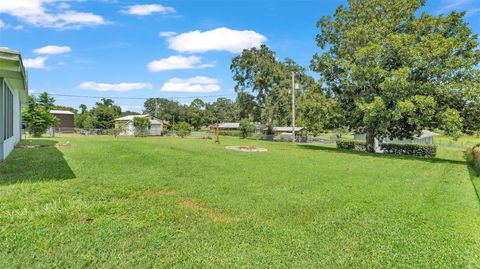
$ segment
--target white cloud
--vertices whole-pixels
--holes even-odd
[[[152,85],[149,83],[142,83],[138,82],[130,83],[125,82],[119,83],[99,83],[92,81],[87,81],[87,82],[80,83],[79,88],[85,90],[92,90],[104,92],[108,91],[123,92],[131,91],[135,90],[148,89],[152,88]]]
[[[219,81],[217,79],[201,76],[198,76],[186,79],[174,78],[167,81],[163,86],[161,90],[165,92],[177,92],[198,93],[206,93],[215,92],[220,90],[220,86],[218,85]]]
[[[176,32],[168,31],[164,32],[160,32],[159,35],[159,36],[164,37],[169,37],[173,36],[177,34]]]
[[[189,52],[191,53],[213,51],[228,51],[234,53],[239,53],[244,49],[248,49],[252,47],[258,47],[268,39],[266,37],[254,31],[247,30],[243,31],[233,30],[223,27],[203,32],[198,30],[184,33],[174,36],[168,38],[169,48],[181,52]]]
[[[45,62],[48,58],[49,57],[40,56],[39,57],[33,58],[24,59],[23,62],[23,63],[26,68],[39,69],[46,69]]]
[[[170,56],[170,57],[152,61],[146,66],[150,72],[157,72],[169,70],[188,69],[198,69],[212,67],[215,65],[213,63],[203,64],[201,58],[197,56],[190,56],[186,57],[182,56]]]
[[[0,29],[4,28],[5,26],[6,28],[6,25],[1,19],[0,22]]]
[[[134,15],[145,16],[150,15],[154,13],[166,14],[175,12],[175,9],[172,7],[165,6],[158,4],[146,4],[144,5],[135,5],[131,6],[124,10],[122,10],[122,14],[123,13]]]
[[[65,5],[58,4],[56,0],[5,0],[0,2],[0,13],[4,13],[15,17],[21,22],[38,27],[63,29],[76,28],[80,28],[86,26],[93,26],[107,23],[106,22],[103,17],[92,13],[83,12],[79,12],[72,10],[65,10]]]
[[[47,45],[49,46],[46,46],[33,50],[34,53],[39,54],[47,54],[52,55],[66,53],[71,51],[71,48],[67,46]]]

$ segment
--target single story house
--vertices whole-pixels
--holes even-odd
[[[292,134],[292,130],[293,131],[291,126],[281,126],[277,127],[273,127],[272,130],[275,135],[284,135],[288,136]],[[295,127],[295,133],[298,134],[306,130],[304,127]]]
[[[28,92],[28,80],[27,73],[23,64],[21,55],[19,52],[6,48],[0,48],[0,160],[4,160],[13,149],[16,144],[20,141],[21,137],[22,120],[21,117],[21,108],[27,106]]]
[[[375,139],[375,151],[377,152],[381,152],[381,150],[379,144],[381,142],[389,143],[410,144],[433,144],[433,137],[440,135],[436,133],[431,131],[425,130],[418,136],[416,135],[414,136],[410,139],[400,139],[396,138],[392,139],[386,138],[380,141],[377,139]],[[366,141],[366,135],[364,134],[354,134],[354,140],[359,140]]]
[[[75,116],[73,112],[65,110],[50,110],[49,112],[56,117],[58,121],[57,125],[54,130],[58,133],[73,133],[74,131],[74,116]]]
[[[166,121],[162,121],[148,115],[128,115],[123,117],[115,119],[115,128],[121,128],[122,130],[119,135],[132,136],[135,134],[135,129],[133,123],[134,117],[144,118],[149,117],[150,125],[146,133],[146,135],[154,136],[158,136],[163,135],[163,127],[168,127],[171,125]]]
[[[226,122],[224,123],[219,123],[218,126],[219,130],[239,130],[240,124],[237,122]],[[212,127],[214,129],[216,129],[216,124],[213,124]]]

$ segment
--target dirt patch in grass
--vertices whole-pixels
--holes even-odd
[[[69,143],[69,142],[65,143],[56,144],[55,147],[73,147],[74,145]]]
[[[174,189],[168,189],[166,190],[161,190],[159,193],[162,195],[169,196],[173,196],[177,194],[177,191]]]
[[[31,149],[45,147],[52,147],[52,145],[38,144],[18,144],[14,147],[16,148],[20,148]]]
[[[16,148],[33,149],[37,148],[52,147],[58,147],[56,148],[65,147],[73,147],[74,145],[68,142],[65,143],[55,144],[18,144],[14,147]]]
[[[252,146],[226,146],[225,149],[230,150],[234,150],[246,152],[265,152],[268,150],[264,148],[259,148]]]
[[[135,191],[132,193],[134,198],[135,197],[145,199],[149,199],[154,198],[160,196],[173,196],[177,194],[177,190],[175,189],[171,189],[159,190],[148,188],[149,189],[144,189]],[[130,197],[130,195],[127,195],[127,197]]]
[[[194,212],[200,212],[204,214],[210,219],[215,222],[223,223],[227,223],[231,221],[231,217],[215,208],[210,207],[195,199],[186,199],[188,200],[181,201],[180,204],[181,207],[190,210]]]

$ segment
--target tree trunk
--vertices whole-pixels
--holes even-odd
[[[375,132],[371,130],[367,130],[366,135],[366,151],[369,152],[374,153],[375,151]]]

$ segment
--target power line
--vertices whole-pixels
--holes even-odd
[[[233,96],[237,93],[219,95],[215,95],[193,96],[189,96],[167,97],[131,97],[109,96],[96,96],[76,95],[60,94],[52,93],[48,93],[49,96],[71,97],[74,98],[90,98],[99,99],[103,98],[114,99],[137,100],[143,100],[153,98],[163,98],[172,100],[175,99],[184,99],[205,98],[213,98],[218,97],[216,98],[222,97]],[[39,95],[37,94],[31,94],[34,95]]]

